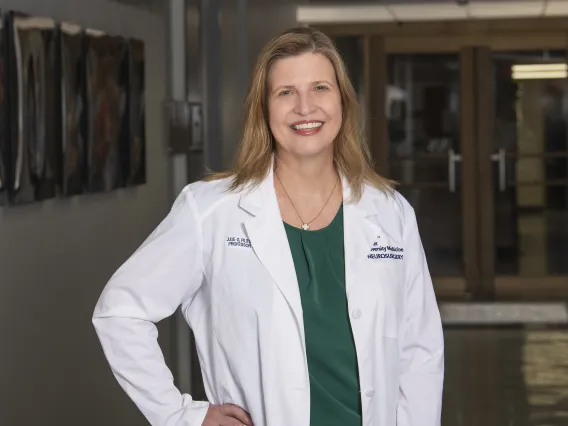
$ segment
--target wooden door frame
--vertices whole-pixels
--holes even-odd
[[[480,299],[493,299],[495,294],[494,276],[495,266],[495,208],[493,186],[493,170],[491,156],[494,146],[493,140],[494,134],[493,75],[492,71],[491,50],[485,46],[475,47],[475,68],[477,96],[475,110],[475,126],[477,130],[475,143],[477,147],[477,168],[476,175],[478,183],[478,203],[476,207],[478,218],[478,242],[480,277],[478,295]]]
[[[532,48],[532,45],[542,44],[547,47],[553,47],[549,44],[554,42],[558,33],[565,32],[568,27],[568,18],[529,18],[525,19],[458,20],[452,21],[409,22],[397,23],[337,24],[318,24],[312,26],[333,37],[352,36],[364,37],[376,36],[388,38],[387,45],[396,40],[413,40],[413,46],[420,48],[439,51],[441,49],[452,50],[447,46],[482,45],[488,45],[487,41],[499,40],[503,43],[509,42],[518,45],[520,36],[522,43],[529,43],[528,48]],[[433,45],[431,41],[441,41]]]
[[[363,53],[364,75],[363,80],[366,103],[364,107],[366,118],[366,135],[376,171],[382,175],[388,175],[388,139],[386,122],[386,105],[385,101],[386,97],[387,77],[387,55],[385,50],[384,37],[378,36],[365,36],[363,44]]]
[[[462,183],[461,187],[462,205],[462,232],[464,256],[463,260],[467,287],[466,294],[469,298],[476,297],[480,292],[481,275],[479,266],[480,260],[478,245],[478,238],[479,220],[476,207],[479,203],[479,183],[477,179],[477,136],[475,101],[476,93],[478,89],[474,66],[475,62],[475,49],[471,47],[463,47],[461,51],[460,74],[460,97],[461,133],[460,138],[462,157]]]

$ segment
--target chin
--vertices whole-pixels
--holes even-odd
[[[290,152],[297,156],[302,157],[315,157],[328,155],[331,152],[333,152],[333,143],[305,143],[301,144],[298,144],[290,148]]]

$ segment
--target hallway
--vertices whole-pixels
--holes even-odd
[[[241,134],[243,105],[254,63],[261,47],[280,31],[300,24],[319,28],[333,39],[343,56],[366,119],[365,135],[378,173],[401,183],[398,188],[416,210],[421,237],[440,306],[453,309],[445,322],[445,376],[442,426],[568,426],[568,0],[354,0],[0,0],[0,177],[0,337],[0,426],[145,426],[149,424],[114,378],[92,325],[93,308],[109,278],[165,217],[182,188],[208,171],[228,169]],[[107,36],[144,43],[144,55],[138,50],[129,58],[145,64],[137,68],[134,101],[127,104],[124,79],[105,73],[110,88],[88,102],[87,41],[88,37]],[[158,323],[158,343],[178,388],[200,402],[206,400],[199,362],[187,325],[180,310]],[[23,145],[46,155],[45,144],[56,148],[52,160],[58,175],[80,178],[78,193],[62,188],[29,204],[10,205],[8,191],[20,191],[8,170],[36,157],[23,155]],[[19,31],[32,30],[53,43],[51,62],[34,43],[23,43],[56,78],[41,105],[31,96],[43,80],[19,78],[21,85],[11,84],[21,60],[21,46],[7,24],[13,15],[21,18]],[[109,168],[133,179],[135,184],[95,193],[88,191],[88,176],[93,176],[87,153],[107,152],[109,128],[123,148],[104,158]],[[57,114],[57,120],[40,120],[46,126],[22,126],[19,119],[36,120],[40,112]],[[133,121],[132,131],[119,133],[117,110]],[[93,144],[95,116],[105,123],[98,145]],[[131,163],[144,164],[144,180],[129,171]],[[497,305],[516,305],[505,314]],[[39,130],[57,132],[44,138]]]

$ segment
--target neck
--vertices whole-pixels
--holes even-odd
[[[323,196],[328,195],[330,190],[338,181],[338,177],[333,160],[333,153],[311,158],[299,158],[277,153],[275,157],[275,167],[274,171],[285,186],[287,191],[292,192],[299,196]]]

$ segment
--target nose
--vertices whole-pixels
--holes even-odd
[[[307,116],[314,112],[316,108],[315,104],[310,92],[299,93],[296,97],[296,113],[303,116]]]

